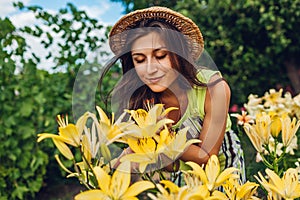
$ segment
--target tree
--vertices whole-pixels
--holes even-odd
[[[232,103],[241,105],[247,101],[247,96],[252,93],[261,95],[270,88],[277,88],[282,87],[286,89],[290,87],[293,94],[300,92],[300,63],[297,57],[300,53],[300,40],[298,36],[300,32],[299,22],[300,10],[299,12],[300,0],[291,1],[287,0],[227,0],[223,1],[213,0],[194,0],[172,1],[168,4],[164,4],[164,1],[135,1],[111,0],[121,2],[125,5],[125,11],[129,11],[143,7],[155,5],[167,6],[188,16],[198,24],[204,36],[205,42],[205,47],[231,86],[232,92]]]
[[[71,4],[67,4],[66,8],[61,8],[57,14],[51,14],[36,6],[26,6],[20,2],[15,4],[18,8],[34,13],[39,22],[33,27],[24,27],[17,29],[8,18],[0,19],[0,106],[0,190],[0,199],[32,199],[45,183],[45,177],[55,179],[52,173],[58,168],[53,157],[46,156],[56,154],[52,150],[53,143],[51,141],[41,144],[36,143],[37,133],[46,132],[57,133],[57,124],[55,120],[57,114],[67,114],[73,122],[72,108],[80,104],[80,111],[86,111],[92,106],[83,104],[72,96],[75,79],[80,74],[83,81],[78,84],[78,88],[86,87],[81,94],[84,102],[89,98],[89,86],[95,83],[95,79],[100,73],[103,65],[96,61],[106,54],[106,50],[103,46],[106,37],[105,33],[106,29],[96,20],[91,18]],[[44,51],[48,53],[46,59],[50,58],[54,61],[52,69],[56,69],[59,72],[51,72],[38,69],[38,65],[41,61],[41,57],[31,52],[31,44],[25,40],[28,35],[41,38],[41,42],[44,46]],[[100,56],[93,58],[87,57],[89,52],[95,52]],[[93,94],[93,103],[100,102],[100,97]],[[52,54],[52,45],[56,48],[56,54]],[[98,75],[90,77],[87,72],[91,72]],[[60,41],[54,40],[58,33]]]
[[[38,59],[26,59],[24,55],[27,47],[25,39],[19,35],[16,29],[8,18],[0,19],[0,24],[1,28],[0,33],[0,85],[1,89],[0,96],[0,160],[1,164],[0,169],[0,193],[1,199],[27,199],[33,197],[35,192],[38,192],[43,182],[43,177],[46,172],[46,166],[48,162],[48,157],[38,146],[35,141],[36,139],[36,132],[40,130],[48,122],[44,115],[47,112],[43,104],[48,93],[42,91],[41,84],[44,84],[46,73],[35,68]],[[15,73],[16,69],[21,66],[23,67],[18,69],[19,73]],[[19,64],[14,60],[19,60]]]

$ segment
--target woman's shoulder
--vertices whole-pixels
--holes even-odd
[[[219,75],[217,76],[222,77],[222,75],[219,70],[214,70],[207,68],[200,68],[197,72],[197,76],[198,80],[204,83],[209,83],[211,79],[214,75]]]

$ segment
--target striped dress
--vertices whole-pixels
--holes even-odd
[[[189,130],[187,134],[187,139],[197,138],[201,135],[202,123],[205,115],[204,108],[206,89],[208,88],[198,87],[192,89],[187,92],[188,98],[188,105],[186,110],[182,117],[173,128],[176,129],[185,127],[189,127]],[[241,171],[240,176],[240,182],[241,184],[246,182],[244,159],[243,152],[240,141],[237,135],[231,129],[231,121],[229,115],[227,119],[226,130],[223,142],[220,148],[218,156],[220,162],[221,170],[229,167],[233,167],[237,168]],[[206,70],[201,70],[197,75],[199,80],[203,82],[207,83],[213,75],[217,73],[220,74],[218,71]],[[177,184],[182,185],[180,180]]]

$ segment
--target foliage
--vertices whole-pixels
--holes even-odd
[[[96,58],[88,57],[87,52],[93,51],[98,53],[98,59],[105,55],[105,50],[102,45],[105,40],[105,35],[92,33],[93,31],[100,32],[104,30],[103,26],[98,24],[97,20],[91,19],[83,12],[76,9],[72,4],[68,4],[66,8],[60,10],[58,14],[51,14],[36,6],[25,7],[21,2],[14,4],[21,9],[34,13],[39,22],[33,27],[24,27],[17,30],[8,18],[0,19],[1,28],[0,33],[0,102],[0,129],[1,135],[0,152],[0,199],[32,199],[45,183],[45,177],[51,182],[53,172],[57,172],[57,166],[53,164],[53,144],[49,142],[40,145],[36,144],[36,133],[41,131],[54,132],[57,127],[53,116],[61,113],[65,114],[72,113],[72,89],[77,73],[84,64],[91,69],[91,63],[97,63]],[[44,51],[49,53],[46,58],[41,58],[32,53],[30,44],[25,39],[28,35],[42,39],[41,43],[44,45]],[[50,59],[54,62],[51,72],[38,69],[41,59]],[[84,78],[86,84],[95,84],[92,79]],[[102,66],[94,64],[93,67],[99,72]],[[62,40],[55,40],[58,35]],[[50,53],[57,52],[54,56]],[[101,97],[97,96],[98,102]],[[51,162],[47,165],[49,158]],[[70,115],[71,120],[74,117]]]
[[[300,10],[299,12],[300,0],[291,1],[287,0],[227,0],[223,1],[213,0],[202,0],[198,1],[194,0],[172,1],[166,4],[164,0],[147,1],[111,0],[121,2],[127,7],[125,12],[154,5],[167,6],[191,18],[200,28],[203,34],[206,48],[229,83],[232,91],[232,101],[240,106],[246,101],[250,91],[261,96],[268,88],[285,88],[296,93],[300,93],[300,87],[299,60],[296,56],[300,54],[300,40],[298,36],[300,31],[299,22]]]
[[[24,58],[24,54],[27,47],[24,38],[19,35],[10,21],[7,19],[0,19],[1,32],[0,30],[0,87],[0,134],[0,160],[1,164],[0,169],[0,193],[1,199],[19,199],[30,198],[41,188],[46,170],[46,165],[48,162],[48,157],[35,143],[36,131],[50,128],[49,118],[45,118],[44,114],[48,113],[48,117],[52,115],[52,112],[44,106],[45,98],[52,94],[37,85],[46,84],[46,80],[47,73],[36,69],[35,67],[37,60]],[[18,65],[13,59],[14,56],[19,59]],[[17,75],[15,73],[16,69],[20,71]],[[21,64],[22,69],[18,68]],[[63,109],[59,107],[56,109]]]

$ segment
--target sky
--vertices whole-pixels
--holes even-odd
[[[111,25],[115,23],[123,14],[124,9],[121,3],[117,2],[112,2],[109,0],[19,0],[24,3],[24,4],[29,6],[37,5],[41,7],[46,10],[57,11],[61,8],[64,8],[68,2],[73,4],[80,10],[85,10],[90,17],[98,19],[99,22],[103,22],[105,24]],[[19,25],[31,23],[32,18],[30,16],[24,17],[26,14],[17,11],[12,5],[12,3],[18,1],[18,0],[6,0],[0,0],[0,18],[6,17],[10,17],[14,24]]]

